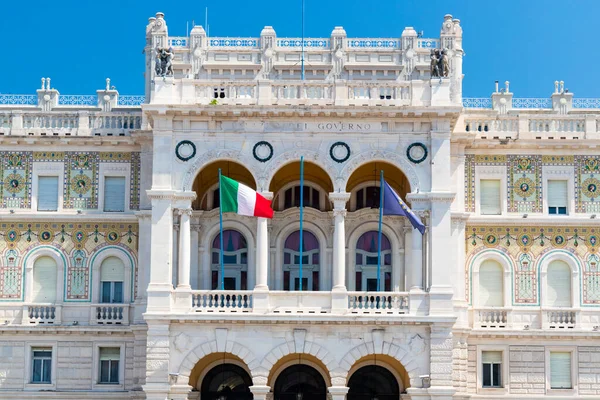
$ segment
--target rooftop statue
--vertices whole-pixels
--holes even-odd
[[[157,76],[172,76],[173,74],[172,62],[173,56],[173,48],[160,48],[160,47],[156,49],[157,54],[156,55],[156,62],[155,71]]]
[[[438,77],[443,77],[445,78],[449,76],[449,63],[447,54],[447,50],[436,49],[432,49],[430,57],[431,78]]]

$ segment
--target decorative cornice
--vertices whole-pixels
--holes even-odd
[[[175,191],[173,197],[176,200],[187,200],[191,201],[195,200],[197,196],[195,191]]]
[[[184,215],[192,216],[192,209],[190,208],[179,208],[181,209],[177,209],[177,214],[181,216]]]
[[[175,196],[176,191],[167,189],[165,190],[155,190],[151,189],[146,191],[147,196],[152,200],[172,200]]]

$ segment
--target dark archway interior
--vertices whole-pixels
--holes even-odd
[[[274,390],[274,400],[325,400],[327,395],[327,390],[325,382],[320,373],[315,369],[307,365],[299,364],[286,368],[278,377],[275,383]]]
[[[213,368],[207,373],[202,382],[201,389],[201,400],[218,400],[222,399],[231,400],[252,400],[253,396],[249,388],[252,384],[251,378],[244,369],[234,364],[224,363]]]
[[[347,400],[371,400],[375,399],[382,400],[397,400],[399,397],[399,386],[397,381],[393,374],[385,368],[380,366],[371,365],[360,368],[353,373],[348,383],[349,391],[347,395]]]

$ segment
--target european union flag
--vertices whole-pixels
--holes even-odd
[[[384,179],[383,181],[383,215],[398,215],[407,217],[413,227],[419,230],[423,235],[425,230],[425,226],[421,221],[417,215],[412,212],[412,211],[401,198],[389,185]]]

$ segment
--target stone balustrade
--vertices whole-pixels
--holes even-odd
[[[90,325],[129,325],[129,305],[125,304],[94,304],[91,306]]]
[[[599,324],[599,320],[596,312],[574,308],[554,307],[556,308],[540,307],[480,307],[472,309],[472,326],[476,329],[530,330],[536,329],[549,330],[568,330],[575,329],[590,330],[595,329]]]
[[[32,324],[37,325],[47,325],[51,324],[56,325],[61,325],[61,306],[53,304],[28,304],[23,306],[22,323],[24,325]]]

